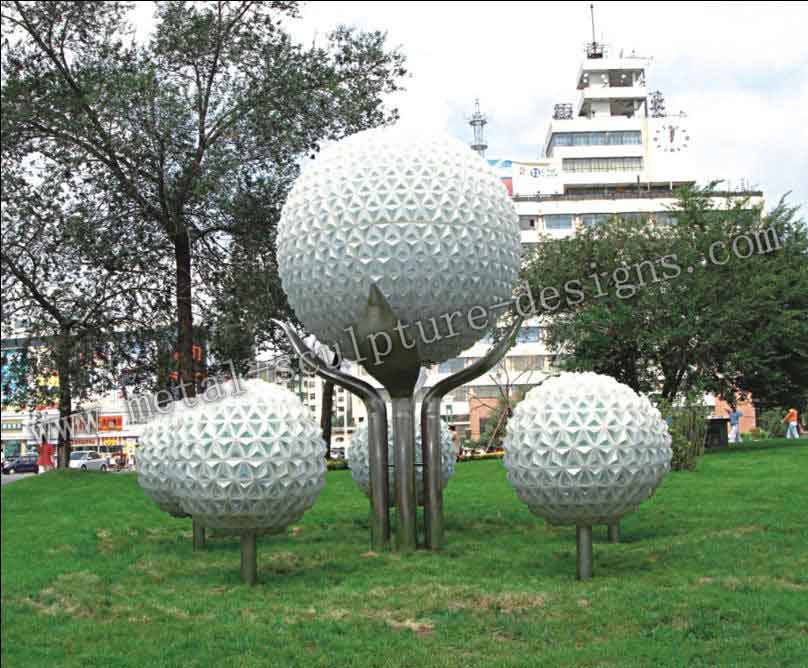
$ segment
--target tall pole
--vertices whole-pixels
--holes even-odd
[[[205,528],[194,518],[192,518],[193,544],[193,550],[198,551],[204,549],[206,540],[205,533]]]
[[[577,549],[577,579],[582,580],[589,580],[592,576],[592,529],[591,525],[580,525],[576,527]]]
[[[240,535],[241,559],[241,575],[243,582],[249,586],[254,586],[257,582],[257,562],[256,531],[245,531]]]
[[[596,43],[596,39],[594,19],[594,5],[590,4],[591,25],[592,35],[592,40],[593,44]]]
[[[619,519],[609,523],[608,526],[608,537],[610,543],[619,543],[620,541],[619,534],[620,536],[619,525]]]
[[[395,454],[396,502],[397,510],[397,548],[401,551],[415,550],[417,546],[417,532],[416,521],[417,517],[415,479],[414,408],[413,397],[411,395],[402,397],[392,397],[392,412]]]
[[[368,417],[369,443],[369,459],[371,478],[371,502],[372,510],[371,533],[371,545],[374,550],[380,551],[388,548],[390,543],[389,498],[387,437],[388,433],[386,406],[385,402],[377,390],[367,383],[328,365],[306,346],[298,334],[285,323],[278,320],[273,320],[285,333],[295,353],[320,376],[349,391],[360,397],[365,405]]]

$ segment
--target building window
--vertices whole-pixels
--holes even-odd
[[[583,225],[589,227],[593,227],[601,225],[606,223],[609,218],[609,214],[599,213],[593,213],[589,214],[581,214],[581,221]]]
[[[536,228],[536,216],[520,216],[520,227],[522,231],[532,230]]]
[[[523,356],[516,356],[506,357],[506,367],[509,371],[520,372],[535,370],[541,370],[543,367],[543,360],[541,356],[531,355],[527,355]]]
[[[551,155],[553,149],[557,146],[580,146],[603,145],[637,145],[641,144],[641,131],[617,131],[615,132],[570,132],[554,133],[550,141],[548,154]]]
[[[572,229],[572,214],[550,214],[544,216],[544,224],[546,230],[568,230]]]
[[[520,328],[520,329],[517,335],[517,343],[534,342],[540,342],[540,328],[537,326],[528,326]]]
[[[454,358],[456,359],[451,359],[444,362],[440,363],[438,369],[440,373],[454,373],[461,370],[465,367],[465,360],[462,358]]]
[[[643,167],[643,162],[641,157],[611,157],[609,158],[564,158],[562,162],[563,171],[568,172],[594,172],[617,171],[641,171]]]
[[[657,224],[664,225],[676,225],[678,222],[678,217],[674,214],[668,211],[662,212],[655,212],[654,217]]]
[[[447,399],[455,402],[468,401],[468,387],[462,386],[457,388],[451,393],[447,395]]]

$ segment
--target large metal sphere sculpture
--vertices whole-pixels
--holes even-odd
[[[364,315],[372,285],[379,289],[397,319],[404,325],[422,324],[424,336],[413,327],[405,333],[408,344],[413,341],[420,364],[447,360],[482,337],[485,330],[470,326],[468,315],[473,306],[488,308],[510,298],[519,269],[521,249],[518,216],[501,182],[482,159],[460,141],[446,135],[416,135],[396,127],[359,132],[323,150],[295,182],[282,212],[278,235],[279,272],[288,298],[301,322],[324,343],[337,344],[344,358],[356,359],[355,343],[346,329],[356,325]],[[445,317],[457,312],[461,315],[452,318],[450,333]],[[428,344],[435,330],[434,317],[440,336]]]
[[[318,425],[296,395],[285,388],[259,380],[241,381],[243,392],[215,402],[204,403],[179,415],[177,465],[173,470],[176,491],[182,508],[204,527],[240,532],[245,531],[270,532],[280,530],[299,519],[314,502],[325,483],[325,447]]]
[[[504,440],[504,463],[510,483],[532,512],[556,524],[588,525],[613,522],[637,508],[641,502],[651,496],[669,469],[672,454],[667,426],[654,406],[627,386],[607,376],[591,373],[569,373],[548,380],[528,393],[515,409]]]
[[[146,424],[139,439],[139,445],[137,454],[138,482],[146,495],[162,510],[175,517],[187,517],[187,513],[182,510],[177,497],[172,469],[175,463],[176,443],[175,413],[184,410],[180,402],[175,402],[164,415],[159,415]]]
[[[368,434],[367,425],[363,423],[353,434],[347,453],[347,459],[353,480],[368,498],[371,493]],[[442,423],[440,435],[441,463],[441,489],[445,488],[454,473],[456,455],[451,432],[446,424]],[[416,433],[415,440],[416,484],[416,496],[418,505],[423,505],[423,477],[421,435]],[[391,466],[389,470],[389,484],[391,492],[391,506],[392,500],[395,496],[395,469]],[[393,450],[393,434],[389,435],[388,442],[389,462],[394,461]]]

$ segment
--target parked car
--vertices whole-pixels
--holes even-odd
[[[107,471],[109,467],[109,463],[107,459],[97,452],[91,451],[75,451],[70,454],[69,468],[74,469],[79,469],[84,471],[93,470]]]
[[[26,472],[38,472],[38,468],[37,463],[38,455],[34,453],[31,454],[21,455],[8,458],[3,464],[2,469],[2,473],[6,474],[10,474]]]

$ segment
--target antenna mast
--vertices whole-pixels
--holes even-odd
[[[586,45],[586,52],[587,58],[593,59],[594,58],[604,58],[604,44],[597,42],[596,37],[594,17],[594,5],[590,3],[590,13],[592,37],[592,41]]]
[[[474,142],[470,147],[475,151],[483,158],[485,157],[485,151],[488,146],[485,141],[484,134],[484,127],[488,122],[486,114],[481,113],[479,99],[475,99],[475,111],[469,118],[469,124],[473,130]]]

